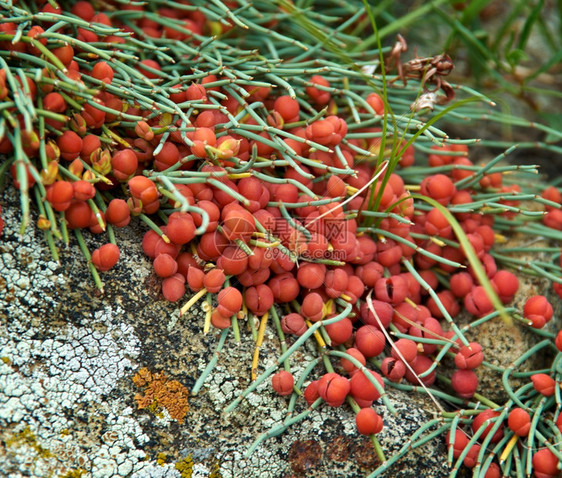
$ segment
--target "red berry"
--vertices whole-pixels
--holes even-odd
[[[185,287],[185,278],[180,274],[177,273],[173,275],[164,279],[162,283],[162,292],[166,300],[171,302],[175,302],[179,300],[186,292]]]
[[[182,274],[185,278],[187,276],[188,268],[191,266],[198,268],[198,264],[191,252],[182,252],[176,257],[176,261],[178,264],[178,273]]]
[[[152,203],[158,200],[159,193],[154,182],[148,178],[144,176],[135,176],[128,180],[128,184],[129,190],[132,196],[137,199],[141,200],[144,206]]]
[[[450,441],[450,432],[446,432],[446,443],[448,447],[453,447],[453,457],[458,458],[462,453],[468,444],[469,440],[465,432],[461,431],[463,430],[455,429],[454,441]]]
[[[66,102],[60,94],[56,92],[51,92],[46,95],[43,100],[43,105],[44,109],[57,113],[62,113],[66,110],[67,106]]]
[[[292,374],[286,371],[280,371],[272,376],[272,385],[274,389],[279,395],[284,396],[290,395],[293,391],[294,381]]]
[[[389,327],[393,317],[393,307],[389,303],[377,300],[372,300],[372,306],[376,314],[376,317],[370,309],[368,304],[365,302],[361,304],[360,313],[362,322],[380,328],[379,321],[385,329]]]
[[[90,207],[86,202],[82,201],[73,201],[69,207],[65,211],[65,218],[68,223],[68,226],[72,229],[83,229],[89,227],[92,209]]]
[[[306,332],[307,328],[304,318],[300,314],[294,313],[290,313],[282,318],[281,322],[281,326],[284,333],[299,336],[303,335]]]
[[[472,426],[473,433],[475,433],[483,426],[485,421],[500,416],[500,413],[490,409],[486,409],[475,417],[473,421]],[[491,443],[497,443],[503,436],[503,427],[501,426],[494,434],[491,440]],[[485,439],[490,432],[495,423],[496,422],[490,422],[485,428],[479,439],[481,441]]]
[[[112,199],[108,205],[106,212],[106,218],[108,223],[114,226],[119,227],[124,227],[128,225],[130,221],[131,216],[131,212],[129,207],[126,201],[122,199]]]
[[[474,282],[471,275],[467,272],[460,272],[451,276],[450,281],[450,290],[456,297],[460,298],[464,298],[472,289],[474,285]]]
[[[459,351],[455,358],[455,364],[457,368],[462,369],[474,369],[478,367],[483,361],[483,357],[482,348],[480,344],[475,342],[471,342],[468,346],[462,346]]]
[[[352,337],[353,333],[353,326],[352,322],[349,318],[345,317],[344,318],[334,323],[325,326],[326,331],[332,342],[332,346],[336,346],[342,344],[346,342]]]
[[[381,417],[371,408],[362,408],[358,413],[355,418],[356,425],[358,430],[360,434],[367,435],[371,435],[379,433],[383,427],[383,421]]]
[[[468,399],[472,397],[476,391],[478,384],[478,379],[474,371],[469,369],[458,369],[452,374],[451,379],[451,385],[453,389],[457,394],[460,398]]]
[[[166,234],[171,241],[175,244],[180,245],[186,244],[192,240],[195,236],[196,227],[192,217],[189,213],[183,212],[174,212],[169,217],[169,221],[166,230]]]
[[[405,377],[407,381],[415,385],[419,385],[418,377],[421,379],[421,380],[426,386],[431,385],[435,382],[436,378],[435,371],[433,371],[429,374],[423,377],[419,377],[422,373],[426,372],[433,365],[433,361],[424,355],[418,355],[416,359],[410,366],[413,370],[414,373],[408,369],[406,369]]]
[[[189,266],[187,272],[187,282],[189,287],[193,292],[197,292],[201,290],[204,286],[204,281],[205,275],[204,271],[198,268],[193,266]]]
[[[532,466],[535,478],[552,478],[560,475],[560,470],[558,469],[559,459],[547,448],[542,448],[534,453],[532,459]]]
[[[307,95],[311,98],[314,103],[319,106],[323,106],[330,102],[331,96],[330,92],[318,89],[314,86],[307,86],[306,91]],[[310,83],[326,87],[330,86],[329,82],[323,77],[318,75],[313,75],[310,80]]]
[[[202,84],[192,83],[185,92],[186,100],[193,101],[203,101],[207,100],[206,89]]]
[[[452,228],[449,222],[440,210],[436,209],[431,209],[426,215],[426,220],[424,225],[426,233],[430,235],[435,235],[439,236],[443,238],[448,238],[452,237]]]
[[[127,181],[136,171],[138,167],[138,160],[136,154],[130,149],[126,149],[115,152],[111,159],[112,173],[119,181]]]
[[[96,269],[100,271],[107,271],[110,269],[118,262],[120,254],[119,248],[114,244],[108,243],[93,251],[92,256],[92,262]]]
[[[438,174],[424,178],[420,185],[421,193],[434,199],[442,205],[446,206],[456,192],[456,188],[450,178],[442,174]]]
[[[289,122],[298,121],[299,116],[300,106],[297,100],[285,95],[277,98],[274,103],[274,110],[278,112],[282,117],[285,122]]]
[[[393,382],[399,383],[405,375],[406,371],[406,366],[402,360],[390,357],[386,357],[381,364],[381,371],[385,377]]]
[[[364,372],[358,371],[351,377],[350,381],[351,389],[350,393],[354,398],[358,398],[364,400],[378,400],[380,397],[380,393],[367,377]],[[371,374],[373,379],[380,384],[380,388],[384,388],[384,383],[382,378],[378,373],[368,369],[367,373]]]
[[[394,359],[398,360],[402,360],[408,363],[412,363],[417,357],[417,343],[410,339],[400,339],[395,341],[393,346],[391,350],[391,355]],[[398,353],[396,349],[400,352],[400,356]]]
[[[205,288],[212,293],[216,293],[221,290],[226,278],[224,273],[222,269],[215,268],[208,271],[205,275],[203,284]]]
[[[357,330],[355,336],[355,343],[356,347],[365,357],[369,358],[377,356],[384,350],[385,342],[385,336],[377,327],[370,325],[364,325]]]
[[[491,462],[484,476],[484,478],[501,478],[502,474],[501,470],[498,464],[493,462]]]
[[[323,315],[324,306],[324,302],[321,295],[315,292],[313,292],[306,295],[303,300],[301,306],[300,313],[306,318],[314,322],[321,320]]]
[[[511,411],[508,416],[508,427],[517,435],[521,437],[527,436],[530,429],[531,423],[531,418],[528,412],[521,408],[517,407],[512,410]]]
[[[280,274],[272,278],[268,283],[268,285],[271,289],[275,299],[275,302],[280,303],[289,302],[297,298],[300,292],[300,286],[297,280],[292,273],[287,272],[287,273]]]
[[[492,303],[485,290],[482,286],[476,286],[470,293],[466,295],[464,299],[464,303],[466,310],[470,313],[479,317],[481,317],[493,311],[493,307]]]
[[[320,287],[324,284],[324,280],[326,276],[326,266],[322,264],[312,263],[306,263],[299,267],[297,274],[297,279],[299,283],[303,288],[310,289],[316,289]]]
[[[90,22],[95,15],[95,11],[93,5],[88,1],[80,0],[72,6],[71,11],[75,15],[84,20]]]
[[[155,257],[161,254],[168,254],[175,259],[179,254],[181,246],[171,243],[166,242],[161,238],[159,237],[154,246],[154,251]],[[165,228],[162,228],[164,233]]]
[[[519,282],[517,276],[511,272],[504,270],[498,270],[492,279],[492,283],[497,287],[497,291],[500,298],[504,304],[510,302],[513,298],[519,287]]]
[[[346,353],[360,362],[364,366],[366,363],[366,358],[358,349],[354,348],[347,348]],[[351,375],[359,369],[349,360],[345,358],[341,358],[340,361],[342,366],[347,373]]]
[[[211,324],[215,327],[219,329],[225,329],[231,326],[231,320],[230,316],[226,316],[222,315],[218,309],[216,309],[212,312],[211,319]]]
[[[318,382],[318,392],[320,397],[330,406],[335,407],[342,405],[351,388],[349,380],[335,373],[326,373]]]
[[[476,465],[477,461],[478,454],[480,453],[481,447],[479,444],[475,444],[473,445],[472,445],[468,452],[463,461],[464,466],[468,468],[472,468]]]
[[[94,66],[91,73],[91,76],[105,83],[109,84],[112,82],[114,74],[113,68],[109,64],[104,61],[98,61]]]
[[[552,396],[557,385],[554,379],[549,375],[542,373],[531,375],[532,384],[535,390],[544,396]]]
[[[69,181],[57,181],[47,188],[47,193],[46,198],[51,204],[53,208],[57,211],[64,211],[70,207],[73,198],[74,192],[73,185]]]
[[[223,226],[223,234],[231,241],[238,239],[248,242],[252,233],[256,230],[255,222],[254,218],[250,212],[244,209],[243,208],[230,210],[224,217]]]
[[[338,268],[328,271],[326,274],[324,282],[326,292],[328,296],[332,298],[336,298],[340,296],[347,287],[348,283],[348,275],[342,268]]]
[[[155,155],[155,159],[154,164],[156,170],[161,171],[165,170],[174,165],[178,162],[181,158],[180,152],[178,148],[173,142],[167,141],[163,145],[159,153]]]
[[[242,295],[239,290],[235,288],[230,286],[225,288],[220,291],[217,297],[218,304],[217,308],[222,315],[230,317],[238,313],[241,309],[243,300]]]
[[[544,318],[544,323],[548,322],[552,318],[553,312],[552,306],[549,302],[544,296],[540,295],[536,295],[527,299],[524,306],[523,313],[524,317],[535,322],[533,319],[533,316],[538,316]]]
[[[177,272],[178,266],[177,262],[173,257],[168,254],[160,254],[153,260],[153,266],[155,271],[158,276],[163,278],[171,276]]]
[[[272,306],[274,301],[273,295],[270,288],[264,284],[261,284],[247,288],[244,296],[246,305],[250,311],[256,315],[261,316],[265,314]]]
[[[83,146],[83,141],[81,137],[75,132],[70,130],[66,130],[62,135],[57,138],[57,146],[59,147],[61,156],[64,160],[71,161],[79,156]]]
[[[87,201],[88,199],[92,199],[95,195],[96,191],[95,187],[90,183],[84,180],[79,180],[72,183],[74,194],[74,198],[81,201]]]
[[[156,232],[152,230],[148,230],[144,235],[142,241],[142,247],[144,252],[149,258],[153,259],[156,257],[155,248],[157,243],[160,239],[160,236]]]
[[[68,67],[73,60],[74,56],[74,50],[72,46],[68,45],[64,45],[64,46],[53,49],[51,51],[61,62],[64,66]]]
[[[371,93],[367,96],[366,101],[373,109],[377,115],[382,116],[384,113],[384,102],[382,98],[376,93]]]
[[[310,407],[318,398],[320,398],[318,391],[318,380],[310,383],[306,388],[304,392],[304,397]]]
[[[408,285],[405,279],[399,275],[394,275],[388,278],[382,278],[376,281],[374,290],[376,297],[379,300],[393,304],[398,304],[404,301],[408,294]]]

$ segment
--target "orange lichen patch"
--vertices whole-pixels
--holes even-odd
[[[138,394],[134,397],[137,403],[138,409],[143,409],[148,408],[152,410],[156,410],[161,407],[166,409],[172,418],[182,424],[189,408],[188,403],[188,397],[189,393],[186,387],[176,380],[169,380],[163,372],[152,373],[146,368],[141,368],[134,376],[132,380],[136,386],[145,388],[144,394]]]

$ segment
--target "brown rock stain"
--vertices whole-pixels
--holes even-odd
[[[290,447],[288,455],[288,459],[292,469],[295,473],[304,474],[312,470],[318,466],[322,459],[323,455],[322,447],[317,441],[310,439],[311,440],[295,441]]]

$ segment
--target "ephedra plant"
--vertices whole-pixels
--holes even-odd
[[[148,226],[141,245],[161,280],[164,299],[181,304],[182,315],[201,301],[206,314],[201,333],[219,329],[218,353],[228,340],[255,342],[250,385],[226,410],[233,411],[259,384],[271,379],[273,389],[288,399],[288,419],[280,426],[260,436],[247,452],[323,407],[349,406],[355,411],[358,432],[370,436],[382,464],[370,476],[384,475],[408,450],[440,435],[448,444],[452,476],[463,466],[473,468],[475,476],[557,476],[560,457],[560,388],[558,384],[562,339],[544,326],[553,319],[553,306],[545,296],[531,296],[522,311],[509,306],[520,284],[514,271],[547,277],[561,295],[560,246],[537,248],[548,260],[526,261],[512,254],[530,249],[500,249],[496,243],[513,232],[559,241],[562,229],[561,190],[537,184],[535,166],[512,166],[504,162],[513,146],[483,165],[471,162],[472,139],[452,139],[434,125],[440,118],[468,123],[483,116],[486,97],[445,81],[454,61],[441,51],[435,57],[406,59],[407,44],[401,37],[389,49],[362,50],[356,27],[368,20],[376,37],[376,24],[367,3],[327,1],[310,10],[303,2],[189,1],[161,2],[0,2],[0,73],[2,178],[10,177],[21,198],[22,227],[42,228],[54,259],[58,259],[57,244],[75,237],[98,288],[103,291],[102,273],[120,265],[114,228],[127,227],[133,218]],[[440,416],[424,425],[394,456],[386,456],[376,437],[385,427],[377,409],[394,410],[388,398],[394,388],[432,395]],[[462,333],[490,320],[503,321],[505,327],[526,327],[543,338],[516,362],[499,369],[486,362],[486,350]],[[490,367],[501,376],[509,401],[497,405],[478,391],[477,367]],[[524,361],[539,351],[553,358],[549,368],[525,375],[529,382],[514,391],[509,382]],[[277,331],[281,353],[276,364],[258,375],[259,352],[268,326]],[[318,356],[297,377],[291,373],[291,355],[308,340],[317,343]],[[217,361],[214,357],[191,392],[198,393]],[[462,330],[454,320],[464,309],[475,319]],[[84,233],[100,235],[100,248],[89,252]],[[494,119],[513,124],[527,124],[522,120],[497,114]],[[453,357],[456,370],[450,374],[441,361]],[[37,209],[38,223],[31,225],[31,199]],[[561,152],[554,145],[542,144],[543,148]]]

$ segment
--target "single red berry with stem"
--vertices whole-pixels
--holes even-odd
[[[418,351],[416,342],[410,339],[400,339],[395,341],[393,346],[391,350],[391,355],[394,359],[406,361],[408,363],[412,363],[416,360]],[[399,355],[398,350],[400,353]]]
[[[340,358],[340,362],[344,370],[350,375],[352,375],[360,369],[346,358]],[[366,357],[356,348],[348,348],[346,351],[347,354],[359,361],[364,367],[366,363]]]
[[[171,302],[175,302],[185,295],[185,279],[183,275],[177,273],[173,275],[164,279],[162,283],[162,292],[166,300]]]
[[[534,452],[532,459],[532,465],[535,478],[552,478],[560,476],[560,471],[558,467],[559,461],[555,454],[547,448],[543,448]]]
[[[108,243],[93,251],[92,256],[92,262],[96,269],[100,271],[107,271],[111,269],[118,262],[120,254],[119,248],[114,244]]]
[[[125,200],[116,198],[111,200],[108,205],[105,215],[108,223],[116,227],[123,227],[127,226],[130,222],[131,216],[131,212],[129,206]]]
[[[165,278],[171,276],[177,272],[178,266],[177,262],[173,257],[168,254],[160,254],[153,260],[153,267],[156,273],[160,277]]]
[[[469,440],[465,432],[456,428],[454,436],[454,441],[450,441],[450,433],[451,432],[447,431],[446,436],[446,443],[448,447],[453,447],[453,457],[458,458],[462,453],[468,444]]]
[[[365,325],[357,329],[355,336],[355,346],[365,357],[369,358],[378,356],[384,350],[385,342],[385,337],[381,330],[372,325]]]
[[[241,292],[237,289],[231,286],[225,288],[220,291],[217,297],[218,304],[217,308],[221,314],[225,316],[230,317],[238,313],[241,309],[243,300]]]
[[[214,268],[207,272],[205,275],[203,283],[205,288],[212,293],[217,293],[221,290],[226,278],[223,269]]]
[[[512,409],[508,416],[508,427],[517,435],[521,437],[527,436],[531,426],[531,418],[528,412],[521,408],[517,407],[517,408]]]
[[[402,360],[391,357],[386,357],[381,364],[381,371],[386,378],[393,382],[399,383],[405,375],[406,371],[406,366]]]
[[[330,406],[337,407],[342,405],[351,388],[349,380],[336,373],[326,373],[318,382],[318,392],[320,397]]]
[[[483,355],[482,348],[480,344],[476,342],[470,342],[468,346],[462,346],[459,351],[455,357],[455,364],[457,368],[462,369],[475,369],[482,363],[483,359]]]
[[[380,388],[384,389],[384,383],[382,377],[377,372],[370,370],[365,372],[361,371],[356,372],[351,378],[350,381],[351,388],[350,392],[353,397],[364,400],[378,400],[380,397],[380,393],[367,377],[365,373],[370,374],[374,380],[380,384]]]
[[[306,388],[304,392],[304,397],[310,407],[318,398],[320,398],[318,391],[318,385],[319,381],[317,380],[312,382],[306,387]]]
[[[306,295],[303,300],[301,306],[300,313],[306,318],[314,322],[320,321],[323,315],[324,306],[324,302],[321,295],[315,292],[313,292]]]
[[[473,433],[475,433],[483,426],[486,421],[500,416],[500,413],[495,411],[491,409],[486,409],[477,415],[473,420],[472,427]],[[479,440],[481,441],[485,439],[490,432],[495,422],[490,421],[480,436]],[[497,443],[503,436],[503,424],[494,434],[491,440],[491,443]]]
[[[381,417],[371,408],[362,408],[357,414],[355,418],[356,425],[358,430],[360,434],[367,435],[373,435],[379,433],[383,428],[383,421]]]
[[[272,376],[272,384],[273,388],[279,395],[284,396],[290,395],[293,391],[294,381],[293,375],[289,372],[283,370],[277,373]]]
[[[281,326],[284,333],[287,334],[299,336],[303,335],[306,332],[307,328],[304,318],[300,314],[294,313],[290,313],[282,318],[281,322]]]
[[[478,386],[478,379],[474,371],[469,369],[458,369],[452,374],[451,379],[451,385],[459,397],[466,399],[471,398],[475,393]]]
[[[555,380],[551,376],[544,373],[539,373],[531,376],[532,383],[535,390],[544,396],[548,397],[553,395],[557,385]]]

